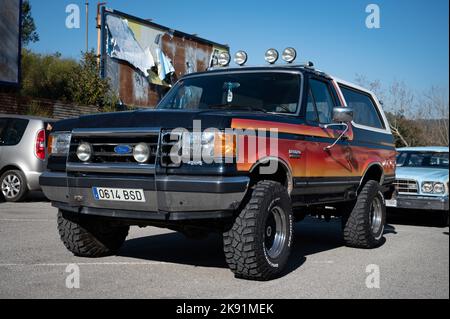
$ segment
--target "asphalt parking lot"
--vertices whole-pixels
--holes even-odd
[[[39,197],[23,203],[0,203],[0,298],[328,298],[449,298],[449,228],[437,227],[432,219],[422,216],[411,217],[405,212],[390,218],[385,235],[386,241],[382,247],[374,250],[353,249],[342,246],[339,220],[328,222],[309,219],[297,224],[294,249],[286,276],[267,282],[255,282],[236,279],[228,269],[223,258],[220,236],[211,236],[207,239],[198,241],[187,239],[182,235],[171,231],[151,227],[143,228],[132,227],[126,242],[117,256],[93,259],[75,257],[65,249],[60,241],[56,227],[56,211],[50,204]],[[66,288],[66,267],[70,264],[77,264],[80,270],[80,288]],[[379,288],[367,288],[366,280],[372,273],[369,265],[376,265],[379,270]]]

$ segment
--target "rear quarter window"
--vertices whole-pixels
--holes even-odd
[[[29,121],[25,119],[9,119],[0,119],[0,146],[10,146],[17,145],[21,140],[23,136]]]
[[[386,129],[378,110],[372,98],[369,94],[350,88],[340,85],[340,88],[343,94],[348,106],[353,108],[354,114],[354,122],[358,124],[379,129]]]

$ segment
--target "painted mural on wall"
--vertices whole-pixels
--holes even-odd
[[[216,43],[144,20],[123,13],[108,9],[103,12],[103,25],[104,43],[102,60],[103,64],[104,76],[110,79],[122,102],[127,105],[147,107],[154,107],[160,99],[168,90],[182,75],[193,72],[205,71],[216,63],[218,54],[229,49],[226,45]]]

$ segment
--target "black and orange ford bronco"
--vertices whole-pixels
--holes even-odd
[[[347,246],[372,249],[382,243],[385,221],[385,199],[392,197],[396,155],[390,128],[379,102],[372,92],[316,70],[311,64],[298,65],[288,64],[260,67],[224,67],[183,76],[166,95],[155,109],[90,115],[56,122],[48,142],[48,170],[40,177],[40,183],[46,195],[58,209],[58,230],[64,245],[77,256],[94,257],[114,254],[126,239],[130,225],[164,227],[184,233],[188,237],[200,238],[212,232],[223,233],[223,245],[226,261],[236,277],[266,281],[280,275],[287,263],[293,243],[293,223],[307,215],[342,218],[343,240]],[[275,52],[269,52],[266,57],[272,63]],[[226,64],[227,55],[218,58]]]

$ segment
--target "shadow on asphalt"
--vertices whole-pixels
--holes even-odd
[[[49,202],[49,201],[41,191],[31,191],[22,202],[28,203],[31,202]],[[5,200],[1,193],[0,194],[0,203],[4,203],[5,201]]]
[[[196,266],[222,268],[228,268],[224,258],[222,240],[220,235],[214,234],[203,240],[195,240],[189,239],[180,233],[174,232],[173,233],[163,234],[138,238],[127,240],[120,250],[118,254],[120,256],[146,260],[182,264]],[[328,234],[328,230],[319,231],[319,235],[315,232],[305,233],[302,226],[297,223],[294,240],[294,245],[284,275],[293,271],[300,267],[306,260],[306,256],[321,252],[322,251],[333,249],[342,245],[340,239],[334,238]]]
[[[173,233],[163,234],[132,239],[128,240],[122,247],[118,254],[120,256],[146,260],[190,265],[206,267],[227,268],[222,249],[222,239],[220,235],[210,235],[206,240],[196,240],[188,239],[181,234],[175,232]],[[295,229],[294,244],[288,264],[282,276],[294,271],[307,261],[307,257],[321,252],[331,250],[343,246],[340,219],[334,219],[330,222],[326,222],[321,220],[308,219],[296,224]],[[388,225],[385,233],[396,234],[395,227]]]
[[[36,192],[30,192],[25,199],[24,202],[49,202],[49,201],[42,192],[38,191],[34,191]]]
[[[132,239],[127,241],[119,252],[120,256],[153,261],[157,261],[207,267],[227,268],[222,249],[222,239],[220,235],[210,235],[206,240],[192,240],[179,233],[174,233],[163,234]],[[309,218],[296,224],[295,229],[294,244],[288,264],[282,276],[294,271],[307,261],[307,257],[321,252],[331,250],[343,246],[341,227],[340,219],[333,219],[329,222]],[[390,212],[388,214],[388,224],[386,225],[384,234],[397,234],[395,225],[435,226],[436,220],[427,215],[411,215],[411,212]],[[442,234],[449,235],[448,231]]]
[[[414,226],[437,227],[445,228],[444,224],[442,214],[441,212],[434,212],[417,210],[399,209],[391,209],[393,208],[387,210],[387,222],[391,224],[407,225]]]

